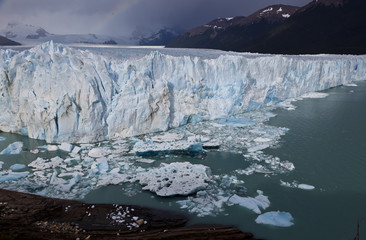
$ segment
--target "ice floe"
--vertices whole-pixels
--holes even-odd
[[[177,162],[169,164],[162,164],[160,168],[156,168],[150,169],[145,172],[137,173],[136,179],[142,185],[144,190],[149,190],[155,193],[160,196],[164,196],[187,195],[192,194],[200,190],[204,190],[208,185],[207,183],[210,179],[211,171],[209,167],[199,164],[192,164],[188,162]]]
[[[237,204],[250,210],[258,214],[261,214],[261,210],[264,210],[270,206],[270,202],[267,196],[264,196],[262,191],[258,190],[257,192],[258,194],[259,195],[254,198],[250,197],[241,197],[235,194],[234,195],[230,197],[228,201],[232,204]]]
[[[6,138],[1,136],[0,137],[0,141],[2,141],[6,140]]]
[[[59,147],[59,149],[67,152],[71,152],[73,148],[72,144],[63,142]]]
[[[14,164],[12,165],[11,165],[9,169],[13,171],[21,170],[22,169],[26,168],[26,165],[22,164]]]
[[[293,223],[294,219],[291,214],[287,212],[273,211],[271,212],[267,212],[258,216],[255,221],[256,223],[260,224],[264,224],[281,227],[289,227],[295,224]]]
[[[325,98],[330,95],[326,93],[314,92],[310,92],[312,93],[307,93],[302,95],[301,98]]]
[[[294,181],[291,183],[282,181],[281,179],[280,182],[281,186],[283,186],[293,188],[297,188],[305,190],[314,190],[315,188],[314,186],[307,184],[300,184],[296,181]]]
[[[29,174],[29,172],[28,171],[24,172],[17,172],[7,171],[5,172],[0,172],[0,184],[1,182],[12,181],[19,180],[19,179],[27,177]]]
[[[0,152],[0,155],[13,154],[18,154],[22,151],[23,145],[23,143],[21,142],[15,142],[11,144],[6,148]]]

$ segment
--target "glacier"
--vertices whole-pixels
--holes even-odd
[[[190,123],[225,118],[256,109],[290,98],[295,98],[307,93],[322,90],[344,84],[349,84],[366,78],[366,56],[330,55],[314,55],[292,56],[221,52],[217,51],[210,55],[209,51],[200,52],[195,56],[191,51],[186,56],[182,50],[177,54],[172,54],[167,50],[156,50],[139,57],[107,57],[92,51],[68,47],[51,41],[21,52],[0,49],[0,131],[17,133],[38,139],[43,139],[50,143],[82,143],[134,136],[154,132],[164,131]]]

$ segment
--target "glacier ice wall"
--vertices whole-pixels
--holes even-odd
[[[19,133],[33,138],[44,139],[49,142],[90,142],[117,137],[127,137],[157,131],[162,131],[188,123],[230,116],[289,98],[297,97],[305,93],[321,90],[347,83],[366,79],[366,56],[343,56],[337,55],[295,56],[222,53],[218,58],[206,58],[194,56],[174,56],[157,51],[153,51],[142,58],[110,59],[91,52],[67,47],[52,42],[48,42],[28,50],[17,52],[10,50],[0,50],[0,131]]]

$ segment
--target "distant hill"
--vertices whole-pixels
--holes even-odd
[[[169,42],[177,37],[183,32],[178,29],[166,28],[162,29],[161,29],[155,33],[151,34],[150,36],[140,37],[139,41],[139,45],[150,46],[164,46],[168,44]]]
[[[20,43],[13,41],[5,37],[1,36],[0,37],[0,44],[1,46],[12,45],[20,45]]]
[[[291,54],[313,54],[322,53],[345,54],[366,54],[366,0],[315,0],[305,6],[300,8],[291,6],[277,5],[272,6],[262,9],[247,17],[239,17],[222,20],[225,24],[220,25],[216,24],[211,24],[221,19],[216,19],[209,24],[187,31],[168,44],[169,47],[210,48],[226,50],[266,53]],[[234,20],[235,18],[235,22],[229,23]]]
[[[24,44],[36,44],[52,40],[57,43],[67,43],[65,44],[74,43],[79,43],[102,44],[135,44],[127,37],[114,37],[102,35],[94,34],[54,34],[50,33],[41,27],[34,26],[29,24],[15,23],[9,23],[5,28],[0,30],[0,34],[14,41]]]
[[[245,44],[263,34],[268,30],[282,23],[300,8],[299,7],[284,5],[274,5],[259,10],[248,17],[238,16],[240,17],[222,18],[216,19],[204,25],[185,32],[177,38],[172,41],[168,44],[168,47],[208,48],[228,50],[238,50]]]

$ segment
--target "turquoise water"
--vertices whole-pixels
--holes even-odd
[[[94,203],[115,203],[134,204],[164,209],[168,209],[187,214],[191,219],[190,224],[210,223],[234,225],[245,231],[253,232],[259,238],[278,240],[327,239],[353,239],[356,233],[357,219],[365,218],[360,227],[361,239],[366,235],[366,100],[366,82],[359,82],[357,87],[339,87],[324,91],[330,95],[323,99],[306,99],[292,103],[298,107],[294,112],[281,109],[273,111],[278,115],[271,119],[267,124],[291,129],[282,137],[278,147],[264,150],[265,153],[291,162],[296,166],[294,171],[284,174],[265,176],[261,174],[256,174],[248,176],[235,174],[235,169],[243,169],[250,165],[243,155],[233,153],[210,151],[204,160],[187,157],[176,157],[172,156],[155,158],[156,162],[147,166],[152,167],[159,166],[162,159],[165,163],[180,161],[189,161],[194,164],[203,164],[211,167],[213,175],[229,174],[237,176],[244,184],[235,185],[233,191],[242,196],[255,196],[258,189],[262,190],[269,199],[271,203],[270,207],[264,211],[285,211],[291,213],[294,218],[294,226],[285,228],[256,224],[255,220],[258,215],[240,206],[224,206],[224,211],[213,217],[198,217],[194,214],[189,214],[175,202],[186,197],[177,197],[163,198],[147,191],[142,191],[140,184],[127,184],[102,187],[92,191],[84,197],[84,201]],[[20,154],[0,156],[0,161],[4,162],[3,169],[8,169],[13,163],[20,163],[27,164],[39,157],[48,158],[59,156],[66,158],[67,154],[61,151],[39,153],[35,155],[28,151],[24,151]],[[14,134],[0,133],[6,140],[0,142],[0,149],[4,149],[8,144],[18,140],[24,142],[24,150],[30,150],[47,143],[43,141],[34,140]],[[288,182],[297,181],[315,186],[315,190],[308,191],[280,186],[280,180]],[[7,183],[1,183],[0,186],[5,187]]]

